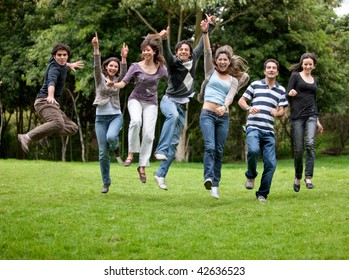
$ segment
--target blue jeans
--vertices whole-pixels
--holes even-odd
[[[160,165],[155,174],[160,177],[165,177],[168,172],[170,166],[175,156],[177,146],[179,143],[182,132],[184,127],[186,115],[186,111],[177,103],[170,99],[165,95],[164,95],[160,103],[160,108],[162,113],[166,118],[164,123],[162,129],[158,145],[155,152],[156,153],[165,155],[168,159],[165,161],[161,161]]]
[[[98,143],[99,153],[99,161],[103,184],[107,185],[111,185],[110,172],[110,158],[109,154],[110,150],[114,151],[118,148],[119,144],[119,133],[122,128],[123,118],[122,114],[118,114],[116,115],[97,115],[95,121],[95,129]]]
[[[256,196],[263,195],[266,199],[270,191],[273,175],[276,169],[275,137],[271,132],[266,132],[256,129],[248,128],[246,138],[248,149],[247,157],[248,169],[245,173],[245,177],[252,179],[256,178],[258,174],[257,169],[257,164],[259,153],[261,153],[264,167],[259,190],[256,192]]]
[[[317,128],[317,117],[310,117],[305,119],[292,120],[291,123],[293,141],[294,149],[294,158],[295,178],[300,179],[302,178],[303,170],[303,163],[304,145],[306,150],[305,175],[306,178],[312,178],[313,176],[315,156],[315,143]],[[303,144],[305,140],[305,145]]]
[[[218,114],[210,110],[202,109],[200,116],[200,125],[202,132],[204,140],[204,180],[209,179],[213,180],[213,186],[219,187],[219,183],[221,178],[221,171],[223,160],[223,154],[224,148],[228,134],[229,130],[229,114],[225,114],[222,116],[218,116]]]

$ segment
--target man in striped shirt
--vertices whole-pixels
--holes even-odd
[[[271,183],[276,167],[275,139],[274,130],[274,117],[284,117],[288,105],[285,88],[279,84],[276,80],[279,73],[279,63],[274,59],[268,59],[264,64],[264,79],[252,82],[238,101],[239,106],[249,113],[247,120],[246,130],[247,154],[247,159],[248,169],[245,173],[246,179],[245,188],[252,190],[254,187],[254,181],[258,174],[257,169],[257,164],[259,153],[261,153],[264,166],[260,186],[256,194],[257,199],[261,202],[265,202],[270,191]]]

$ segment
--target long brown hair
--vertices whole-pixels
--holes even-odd
[[[300,72],[303,70],[302,63],[303,65],[303,60],[309,58],[313,60],[314,66],[315,67],[317,63],[317,59],[315,54],[313,53],[304,53],[303,55],[302,53],[299,63],[296,64],[290,67],[289,70],[292,72]]]
[[[163,57],[163,52],[161,42],[161,37],[157,34],[148,34],[144,40],[141,44],[140,48],[141,48],[142,51],[146,46],[150,46],[155,53],[153,59],[154,63],[162,66],[165,62],[164,55]],[[142,55],[141,53],[141,58],[143,59]]]

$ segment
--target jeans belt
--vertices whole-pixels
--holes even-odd
[[[178,103],[178,105],[182,110],[186,111],[187,109],[186,104],[182,104]]]

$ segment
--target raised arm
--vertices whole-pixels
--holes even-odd
[[[206,49],[210,49],[211,48],[210,46],[210,42],[209,38],[208,33],[209,24],[207,20],[202,20],[200,24],[201,29],[203,36],[202,34],[203,38],[204,47],[205,51]]]
[[[122,47],[121,54],[121,61],[120,70],[119,81],[123,79],[127,71],[127,58],[129,50],[127,45],[124,42]]]
[[[212,28],[214,25],[215,20],[214,16],[208,16],[206,13],[206,19],[203,21],[201,22],[204,22],[204,26],[203,27],[200,22],[200,25],[201,29],[203,33],[203,34],[193,51],[193,55],[200,57],[203,52],[204,48],[205,41],[205,37],[208,37],[208,36],[212,30]],[[208,42],[209,44],[209,41],[206,41],[206,43]],[[210,45],[207,46],[210,48]],[[209,40],[208,38],[206,39]]]
[[[92,40],[92,44],[94,49],[94,55],[100,55],[99,48],[99,43],[98,36],[97,32],[95,32],[95,36]]]
[[[163,51],[164,57],[168,65],[172,64],[173,60],[174,60],[174,56],[171,51],[170,46],[168,42],[168,38],[170,30],[169,31],[169,26],[166,28],[159,32],[159,36],[160,36],[163,42]]]
[[[94,52],[94,74],[96,85],[100,84],[102,79],[102,75],[101,70],[102,72],[101,65],[101,61],[99,47],[99,43],[97,31],[91,42],[93,46]]]

